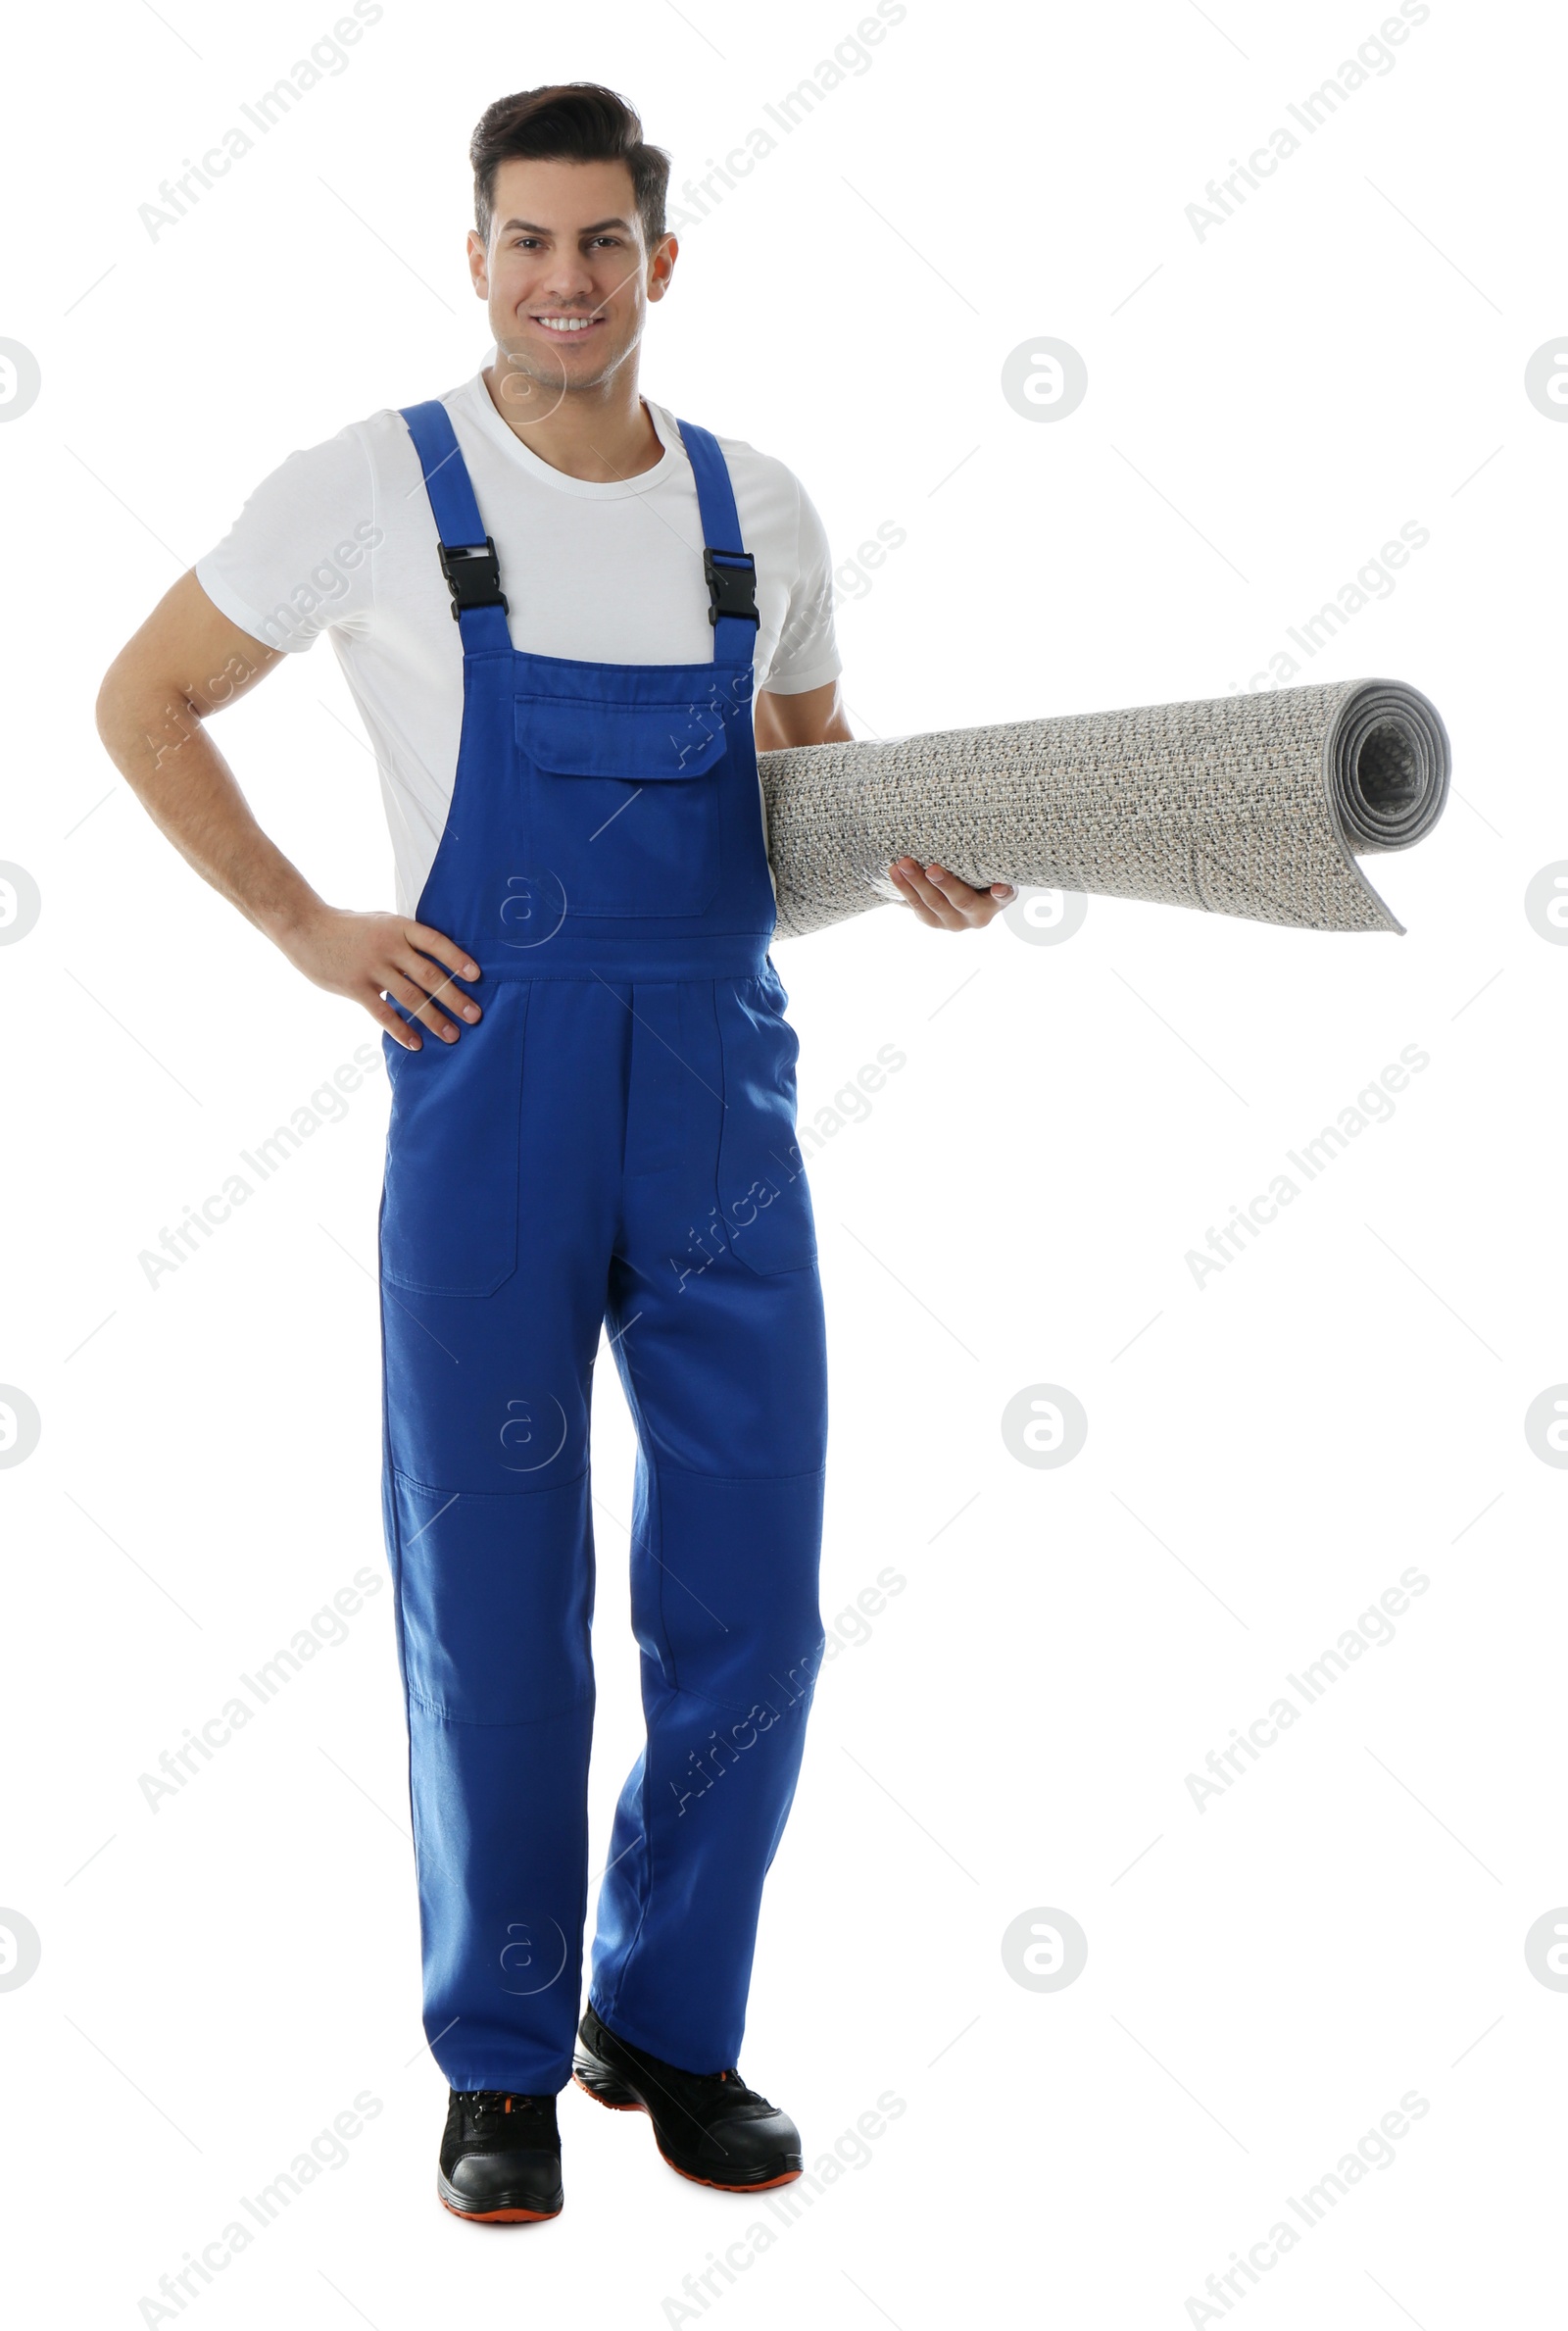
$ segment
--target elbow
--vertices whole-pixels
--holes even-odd
[[[94,706],[95,726],[103,746],[122,776],[138,791],[150,769],[156,770],[171,748],[185,740],[198,718],[181,691],[149,686],[149,674],[126,649],[111,664],[100,684]]]
[[[112,665],[101,681],[94,706],[94,721],[100,740],[108,750],[113,751],[113,739],[119,728],[119,713],[121,697],[117,665]]]
[[[141,727],[136,691],[126,653],[123,649],[107,670],[100,683],[94,706],[94,719],[98,735],[111,757],[121,763],[121,748],[127,734],[137,734]]]

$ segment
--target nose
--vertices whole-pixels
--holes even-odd
[[[573,249],[562,249],[552,255],[535,285],[529,305],[537,306],[546,304],[563,307],[593,305],[595,288],[593,272],[581,253]]]

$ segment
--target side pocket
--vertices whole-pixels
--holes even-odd
[[[425,1031],[421,1050],[412,1053],[387,1036],[384,1046],[392,1091],[381,1221],[381,1271],[387,1283],[413,1292],[479,1297],[492,1293],[515,1270],[517,1258],[520,1109],[525,1026],[531,988],[528,982],[496,981],[480,1021],[449,1046]]]
[[[716,983],[715,998],[721,1047],[724,1103],[717,1172],[719,1208],[731,1252],[759,1275],[769,1275],[809,1266],[817,1260],[813,1215],[796,1130],[796,1066],[800,1042],[773,1000],[783,992],[774,978]]]

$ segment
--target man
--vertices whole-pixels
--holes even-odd
[[[826,1423],[824,1342],[812,1220],[794,1126],[796,1043],[767,947],[774,919],[756,750],[844,739],[826,542],[817,516],[786,469],[639,398],[638,354],[649,306],[668,294],[678,246],[662,224],[668,163],[612,91],[576,83],[500,100],[476,128],[470,272],[494,331],[495,361],[443,399],[377,416],[288,461],[260,486],[228,537],[174,586],[110,670],[99,704],[104,743],[164,832],[315,983],[360,1002],[381,1025],[393,1094],[380,1231],[385,1415],[384,1513],[408,1717],[427,2038],[451,2087],[437,2192],[457,2214],[489,2220],[551,2217],[563,2205],[555,2097],[570,2076],[611,2108],[646,2109],[669,2164],[721,2189],[753,2191],[801,2174],[799,2133],[736,2069],[762,1885],[790,1810],[823,1635],[816,1597]],[[203,721],[327,628],[376,749],[397,860],[396,914],[328,907],[257,825]],[[640,1442],[630,1575],[648,1738],[616,1810],[575,2058],[588,1876],[586,1792],[594,1693],[588,1440],[592,1365],[606,1325]],[[1004,900],[906,859],[891,871],[910,910],[935,928],[980,927]]]

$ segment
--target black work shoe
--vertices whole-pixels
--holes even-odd
[[[437,2194],[448,2209],[463,2217],[488,2222],[537,2220],[555,2216],[564,2205],[555,2094],[535,2096],[494,2091],[451,2092],[439,2161]]]
[[[801,2136],[789,2116],[743,2083],[736,2068],[702,2075],[676,2067],[613,2036],[590,2005],[583,2015],[573,2069],[574,2081],[607,2107],[619,2110],[642,2109],[649,2114],[660,2153],[670,2166],[689,2178],[725,2190],[750,2191],[790,2182],[803,2174]]]

